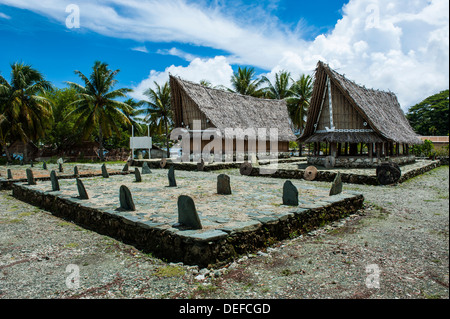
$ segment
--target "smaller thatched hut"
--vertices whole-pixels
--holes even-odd
[[[36,157],[38,153],[38,149],[36,145],[34,143],[30,142],[24,142],[20,140],[15,140],[8,148],[8,152],[12,155],[18,155],[22,156],[23,160],[27,161]]]
[[[299,139],[299,143],[309,143],[314,150],[313,155],[308,158],[309,163],[319,165],[365,167],[375,166],[383,159],[389,158],[389,160],[402,164],[414,161],[414,156],[409,154],[409,145],[424,143],[412,129],[399,104],[395,94],[366,88],[347,79],[322,62],[319,62],[315,74],[315,82],[305,129]]]
[[[176,128],[183,128],[189,131],[191,142],[190,152],[196,152],[194,141],[196,135],[204,135],[198,147],[202,153],[210,142],[208,130],[217,130],[221,133],[222,142],[215,146],[226,152],[231,149],[235,156],[239,152],[246,154],[251,153],[268,152],[273,146],[270,136],[275,129],[277,133],[277,154],[289,152],[289,141],[295,141],[296,137],[290,128],[286,102],[281,100],[262,99],[207,87],[172,76],[170,76],[171,102],[173,113],[174,124]],[[230,140],[227,136],[227,131],[235,132],[229,146]],[[255,132],[254,137],[249,136],[248,132]],[[213,148],[207,151],[212,152]],[[254,138],[258,140],[256,144]]]

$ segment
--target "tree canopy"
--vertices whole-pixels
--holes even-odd
[[[426,136],[445,136],[449,134],[449,90],[444,90],[427,98],[421,102],[411,107],[406,115],[406,116],[416,133]]]

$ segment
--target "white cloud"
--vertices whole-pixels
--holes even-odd
[[[185,60],[190,62],[197,58],[199,58],[198,56],[185,52],[174,47],[170,49],[160,49],[156,52],[159,54],[166,55],[171,55],[179,57]]]
[[[139,100],[147,98],[142,93],[149,88],[154,88],[154,81],[160,85],[169,80],[169,74],[180,77],[182,79],[198,83],[202,80],[208,80],[213,86],[222,85],[228,87],[230,86],[230,81],[233,71],[226,57],[222,56],[217,56],[210,59],[205,59],[195,58],[187,67],[177,66],[173,65],[160,72],[155,70],[151,70],[148,77],[132,89],[135,91],[129,94],[132,98]]]
[[[146,53],[148,53],[148,48],[147,50],[146,46],[137,46],[139,47],[135,47],[130,50]]]
[[[7,19],[7,20],[11,19],[11,17],[1,12],[0,13],[0,18]]]
[[[215,84],[223,84],[231,74],[230,64],[252,65],[266,70],[272,75],[280,69],[290,70],[293,75],[312,72],[318,60],[322,60],[351,79],[368,87],[392,91],[396,93],[404,110],[430,95],[449,86],[449,0],[350,0],[342,9],[343,15],[330,33],[320,35],[312,41],[302,40],[302,24],[297,25],[294,30],[270,13],[279,2],[268,0],[262,3],[207,1],[193,2],[185,0],[148,1],[124,0],[96,1],[79,0],[81,27],[108,36],[133,39],[139,42],[173,42],[213,48],[228,52],[230,56],[202,59],[178,49],[162,50],[158,53],[178,56],[190,62],[188,67],[169,66],[165,71],[157,70],[151,71],[148,79],[141,83],[148,85],[154,79],[166,77],[170,70],[181,72],[183,76],[197,81],[206,78]],[[65,8],[73,0],[0,0],[0,3],[31,10],[53,18],[63,24],[66,18]],[[214,69],[216,63],[220,64],[220,68]]]

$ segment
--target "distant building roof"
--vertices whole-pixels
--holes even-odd
[[[422,144],[423,142],[413,130],[403,112],[394,93],[365,88],[349,80],[342,75],[333,70],[326,64],[319,61],[315,73],[315,80],[313,92],[308,113],[306,126],[300,140],[304,142],[323,141],[346,142],[354,143],[363,142],[378,142],[386,141],[411,144]],[[359,132],[335,132],[317,133],[314,126],[319,118],[323,97],[327,89],[327,83],[328,78],[338,89],[341,93],[374,132],[367,132],[363,131]]]
[[[239,128],[243,130],[250,128],[257,130],[259,128],[266,128],[268,135],[270,127],[278,129],[278,137],[279,141],[295,141],[296,137],[293,133],[289,123],[289,117],[285,100],[262,99],[218,89],[209,88],[202,85],[180,79],[176,77],[170,76],[170,83],[172,94],[172,108],[174,112],[174,121],[176,127],[184,127],[183,122],[183,114],[186,100],[192,101],[199,110],[209,121],[209,125],[218,129],[223,133],[226,128]]]

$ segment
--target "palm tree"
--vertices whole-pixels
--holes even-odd
[[[140,120],[136,117],[139,115],[139,110],[138,110],[141,105],[141,103],[136,101],[132,98],[127,99],[123,102],[125,103],[131,107],[132,108],[124,111],[126,117],[127,117],[131,124],[137,132],[138,134],[142,134],[144,133],[143,124],[138,121]]]
[[[313,88],[313,81],[311,76],[303,74],[298,80],[294,82],[290,89],[290,96],[286,99],[288,107],[288,111],[293,125],[296,130],[302,131],[306,123],[305,119],[306,115],[309,105],[312,94]]]
[[[36,141],[44,136],[46,129],[50,124],[52,117],[52,106],[49,100],[42,95],[47,91],[52,90],[52,85],[44,77],[40,72],[28,65],[21,63],[15,63],[11,65],[11,78],[9,83],[4,77],[0,76],[0,141],[2,148],[5,152],[9,161],[11,160],[7,148],[7,141],[19,138],[25,142]]]
[[[165,132],[166,139],[167,157],[170,157],[169,142],[169,127],[173,125],[171,103],[171,98],[169,82],[168,81],[161,86],[156,82],[154,81],[155,89],[149,88],[143,94],[148,97],[148,100],[144,100],[140,101],[141,105],[145,105],[147,107],[136,112],[136,115],[145,115],[144,120],[149,123],[153,133],[160,134],[164,134]]]
[[[263,91],[259,88],[262,83],[262,79],[254,79],[255,73],[254,68],[250,68],[244,67],[245,68],[238,67],[238,71],[234,72],[231,78],[231,82],[233,89],[230,91],[242,94],[243,95],[248,95],[258,97],[263,97]]]
[[[77,107],[68,116],[76,115],[79,116],[74,126],[81,126],[84,139],[91,135],[94,129],[98,129],[98,138],[100,146],[100,159],[104,162],[104,148],[103,143],[104,139],[110,137],[113,131],[120,135],[119,125],[131,124],[130,120],[126,117],[127,112],[132,112],[132,108],[126,103],[114,99],[126,97],[127,93],[132,91],[131,89],[123,88],[112,90],[118,81],[114,79],[120,70],[113,71],[108,68],[108,64],[96,61],[92,69],[92,72],[89,78],[79,71],[74,72],[84,81],[84,86],[73,82],[66,82],[77,91],[77,100],[71,103]]]
[[[268,85],[265,89],[265,96],[268,98],[281,100],[289,97],[293,94],[290,90],[290,85],[291,77],[289,72],[282,70],[275,74],[275,82],[273,85],[270,81],[266,76],[262,76],[262,81]]]

